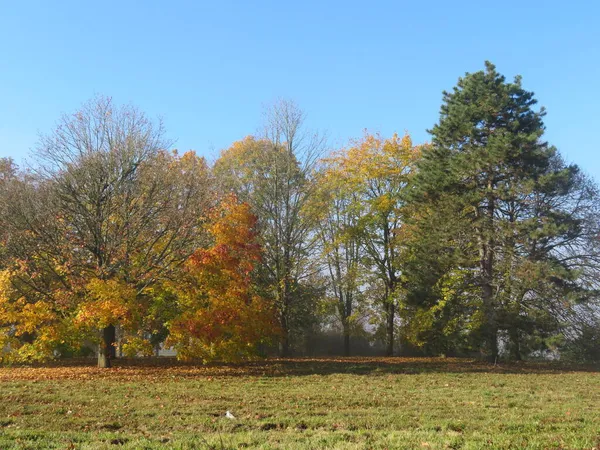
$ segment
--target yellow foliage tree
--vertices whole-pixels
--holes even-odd
[[[420,157],[420,147],[413,145],[409,135],[401,137],[395,133],[390,139],[366,133],[363,138],[326,161],[327,167],[324,179],[341,192],[350,193],[352,200],[347,206],[359,217],[354,228],[354,234],[362,245],[366,256],[363,260],[367,271],[373,274],[375,281],[379,286],[374,292],[381,293],[379,302],[383,307],[387,354],[392,356],[394,347],[394,333],[395,319],[399,303],[402,278],[402,256],[406,232],[405,219],[407,212],[405,195],[416,169],[416,164]]]

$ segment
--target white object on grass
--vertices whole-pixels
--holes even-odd
[[[226,418],[231,419],[235,419],[235,417],[230,411],[226,411],[225,416]]]

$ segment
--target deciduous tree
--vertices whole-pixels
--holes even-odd
[[[12,284],[15,291],[14,304],[22,303],[22,309],[49,310],[59,322],[68,320],[84,331],[93,331],[99,342],[99,366],[108,367],[115,348],[115,326],[138,337],[144,334],[145,314],[153,301],[149,294],[153,285],[174,275],[178,268],[204,241],[202,225],[210,200],[208,190],[208,169],[204,160],[191,153],[180,156],[167,150],[162,124],[153,122],[133,107],[116,107],[109,98],[97,97],[72,116],[64,116],[54,132],[42,137],[37,152],[38,164],[33,175],[14,183],[7,198],[10,221],[8,247],[13,259]],[[43,320],[52,323],[52,316],[46,315]]]
[[[337,178],[338,186],[344,186],[352,201],[344,206],[359,217],[353,228],[364,250],[362,262],[365,271],[370,274],[382,286],[379,303],[383,307],[386,333],[386,353],[391,356],[394,351],[394,330],[398,308],[402,295],[402,273],[404,241],[405,203],[405,196],[420,153],[419,148],[414,146],[409,136],[400,137],[396,135],[389,139],[368,134],[354,145],[330,158],[330,176]]]
[[[306,290],[302,284],[315,270],[311,266],[309,257],[314,243],[313,237],[314,219],[304,211],[314,188],[313,173],[324,143],[323,137],[304,131],[305,114],[292,102],[281,101],[269,108],[266,115],[265,130],[261,138],[250,137],[236,143],[229,149],[223,152],[215,165],[215,174],[222,180],[225,190],[232,191],[251,206],[258,219],[260,242],[264,250],[262,286],[267,294],[275,300],[281,328],[280,355],[289,355],[292,337],[296,334],[302,334],[306,316],[313,308],[305,302],[315,298],[302,294]]]
[[[259,345],[268,343],[278,335],[278,326],[273,303],[258,295],[255,290],[253,277],[256,265],[261,262],[261,252],[256,233],[256,219],[247,203],[239,203],[234,195],[227,195],[212,213],[208,229],[213,241],[209,248],[197,250],[186,263],[186,272],[172,285],[177,295],[180,314],[171,321],[168,326],[170,332],[168,342],[176,348],[178,357],[185,359],[199,357],[206,361],[215,359],[232,361],[255,356]]]

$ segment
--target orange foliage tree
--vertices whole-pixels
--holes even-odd
[[[266,344],[279,333],[273,304],[255,293],[253,286],[253,271],[261,259],[261,251],[255,230],[257,218],[251,212],[249,204],[239,202],[234,195],[228,195],[212,213],[208,231],[213,239],[212,247],[197,250],[187,262],[185,276],[177,282],[176,291],[181,313],[168,324],[169,334],[168,343],[175,348],[180,359],[201,358],[206,361],[215,360],[232,361],[249,358],[256,355],[261,344]]]

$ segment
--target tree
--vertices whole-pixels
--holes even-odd
[[[262,285],[266,294],[273,298],[277,309],[281,329],[280,356],[288,356],[293,336],[301,332],[305,314],[311,310],[305,303],[312,297],[303,295],[303,283],[314,270],[310,265],[309,255],[314,244],[311,233],[314,228],[314,220],[305,213],[307,203],[314,189],[312,175],[324,142],[321,136],[303,131],[304,114],[293,102],[283,101],[276,104],[267,111],[267,120],[263,138],[248,137],[222,153],[214,168],[216,176],[221,179],[225,190],[235,192],[241,200],[248,203],[258,218],[258,227],[261,245],[264,250]]]
[[[404,325],[401,331],[403,339],[413,348],[427,355],[456,354],[471,350],[471,342],[474,337],[473,331],[481,328],[481,319],[478,314],[480,299],[478,290],[474,287],[473,272],[470,268],[477,264],[476,251],[474,256],[473,248],[472,230],[457,212],[455,203],[452,197],[442,193],[435,203],[425,201],[419,202],[409,202],[409,213],[406,218],[406,247],[403,269],[403,279],[405,294],[405,300],[400,313]],[[428,152],[427,146],[423,146],[423,153]]]
[[[478,286],[480,303],[477,311],[481,316],[478,332],[483,336],[486,354],[492,361],[498,357],[500,332],[507,332],[516,358],[520,357],[521,333],[558,327],[558,316],[552,312],[553,307],[579,292],[583,286],[577,280],[577,272],[571,262],[581,261],[582,251],[593,231],[584,224],[591,213],[595,195],[589,184],[582,179],[577,168],[563,164],[555,149],[542,140],[544,109],[534,110],[536,102],[533,93],[523,90],[519,76],[511,84],[488,62],[484,71],[464,75],[452,92],[445,92],[439,121],[431,131],[433,138],[432,146],[424,153],[415,182],[414,198],[426,215],[442,210],[449,214],[448,222],[457,223],[464,237],[457,263],[438,272],[440,276],[451,271],[463,273],[462,289]],[[440,241],[454,239],[443,232],[438,234]],[[560,256],[565,250],[572,255],[566,258]],[[434,244],[428,250],[437,251]]]
[[[357,199],[356,193],[349,189],[337,174],[335,165],[330,166],[325,159],[315,181],[316,188],[310,202],[310,214],[315,217],[315,234],[318,241],[316,256],[328,280],[328,296],[331,300],[335,315],[341,324],[343,339],[343,350],[345,357],[350,355],[350,340],[357,323],[362,304],[362,293],[360,288],[365,276],[361,262],[363,256],[363,248],[357,231],[360,219],[359,211],[355,207]]]
[[[109,98],[99,97],[88,103],[76,115],[64,116],[54,133],[42,137],[36,154],[39,162],[35,175],[17,184],[13,190],[9,210],[12,238],[8,244],[13,258],[12,285],[15,290],[15,302],[23,303],[22,308],[48,309],[57,320],[78,328],[81,333],[92,332],[100,342],[98,365],[107,368],[115,352],[115,328],[120,325],[135,340],[142,337],[148,324],[145,316],[152,304],[150,293],[154,285],[173,276],[181,265],[205,240],[202,223],[209,202],[208,171],[205,161],[192,153],[181,156],[168,151],[161,123],[154,123],[133,107],[115,107]],[[53,319],[49,315],[44,319],[50,323]]]
[[[419,157],[420,151],[418,147],[414,147],[408,134],[402,138],[396,135],[389,139],[384,139],[379,136],[366,134],[363,139],[350,148],[335,155],[330,160],[330,176],[337,179],[337,185],[345,188],[351,201],[344,206],[347,212],[359,218],[352,228],[364,251],[362,258],[363,270],[372,275],[382,287],[379,302],[383,306],[386,335],[386,355],[392,355],[394,350],[394,331],[396,315],[401,297],[403,253],[404,243],[405,195],[414,172],[415,164]]]
[[[200,357],[206,361],[215,359],[233,361],[254,356],[259,345],[267,343],[279,333],[273,304],[255,293],[253,276],[256,265],[261,262],[261,250],[257,240],[256,227],[256,217],[252,214],[248,204],[238,202],[234,195],[227,195],[212,214],[209,229],[213,242],[210,248],[197,250],[186,263],[186,274],[172,284],[177,294],[180,313],[169,324],[169,343],[175,346],[179,358]]]
[[[9,228],[7,223],[9,203],[8,204],[9,195],[18,175],[19,169],[11,158],[0,158],[0,268],[4,269],[7,262],[6,247],[9,236],[8,231]]]
[[[566,165],[554,149],[550,149],[549,164],[545,172],[528,184],[519,199],[508,202],[508,209],[501,204],[508,221],[508,237],[504,233],[498,249],[499,283],[498,300],[500,328],[507,334],[509,350],[512,358],[520,359],[524,353],[544,347],[558,333],[564,333],[581,321],[581,316],[598,298],[597,268],[600,261],[598,210],[599,202],[597,187],[574,165]]]
[[[31,174],[15,171],[12,176],[4,180],[0,197],[2,212],[2,239],[3,243],[2,280],[0,303],[0,325],[3,348],[11,351],[3,355],[3,360],[29,361],[48,357],[63,344],[68,346],[81,335],[72,325],[72,316],[78,297],[68,295],[71,285],[64,270],[66,257],[62,254],[66,240],[53,211],[54,202],[48,184]]]

